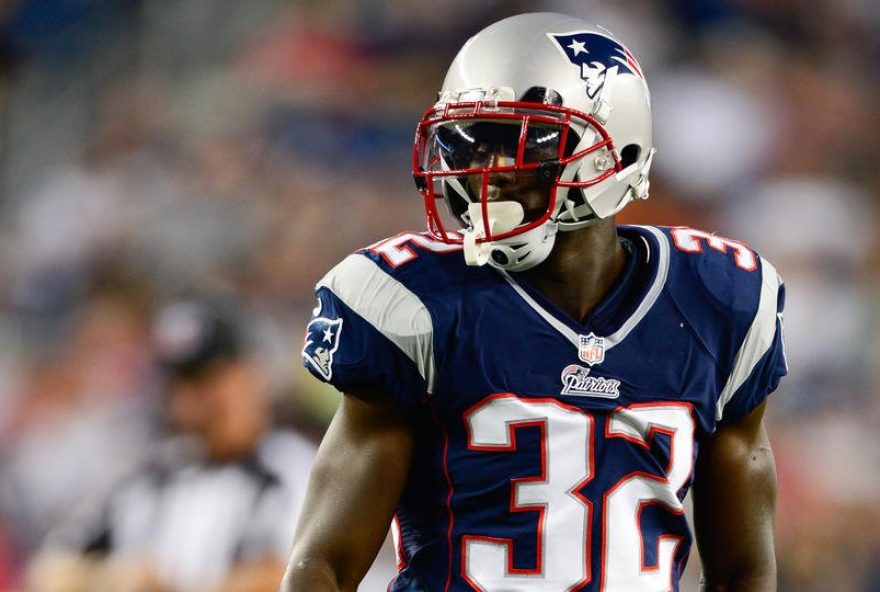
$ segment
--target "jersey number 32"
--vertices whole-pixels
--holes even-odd
[[[542,434],[542,474],[513,480],[511,487],[511,511],[538,511],[537,568],[520,570],[513,566],[513,540],[469,534],[462,537],[462,575],[474,589],[488,592],[503,591],[558,592],[578,589],[593,579],[590,565],[593,503],[578,492],[594,478],[595,418],[587,411],[550,399],[524,399],[508,393],[490,397],[467,412],[468,447],[473,451],[515,452],[517,428],[538,426]],[[642,471],[629,473],[603,494],[603,511],[600,588],[603,592],[635,590],[671,590],[675,553],[682,538],[663,534],[657,542],[657,566],[644,566],[642,556],[644,545],[640,524],[641,509],[654,503],[675,514],[685,512],[677,494],[690,478],[693,460],[693,439],[695,426],[690,405],[672,403],[635,404],[612,413],[607,420],[604,438],[619,438],[649,450],[654,433],[660,432],[670,437],[670,460],[664,476],[653,475]]]

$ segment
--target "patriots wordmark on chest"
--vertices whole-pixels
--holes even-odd
[[[597,336],[592,332],[587,335],[579,335],[579,359],[591,366],[597,364],[601,364],[605,358],[605,338]]]
[[[563,387],[560,394],[565,395],[586,396],[617,399],[620,395],[620,380],[601,377],[595,377],[590,375],[591,370],[576,364],[571,364],[564,369],[561,374],[561,379]]]

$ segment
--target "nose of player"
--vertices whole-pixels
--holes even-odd
[[[475,197],[483,195],[484,174],[486,177],[485,199],[490,202],[499,202],[512,201],[521,205],[525,213],[525,221],[533,221],[545,213],[549,199],[549,184],[542,183],[533,170],[512,170],[516,160],[504,152],[503,148],[486,155],[479,163],[473,162],[472,167],[488,169],[488,172],[471,175],[468,181],[472,193]]]

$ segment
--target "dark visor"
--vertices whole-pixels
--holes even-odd
[[[504,157],[515,161],[519,149],[522,127],[516,123],[482,121],[473,123],[461,120],[436,126],[435,134],[436,149],[451,169],[463,169],[484,168],[492,165],[495,158]],[[539,125],[530,124],[526,132],[522,160],[523,164],[544,162],[560,158],[559,143],[562,130],[560,126],[543,124]]]

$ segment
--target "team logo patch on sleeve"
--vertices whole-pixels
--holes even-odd
[[[343,319],[331,319],[323,317],[319,317],[312,320],[307,327],[307,334],[302,353],[304,362],[312,367],[326,380],[330,380],[332,376],[332,369],[333,357],[339,346]]]

